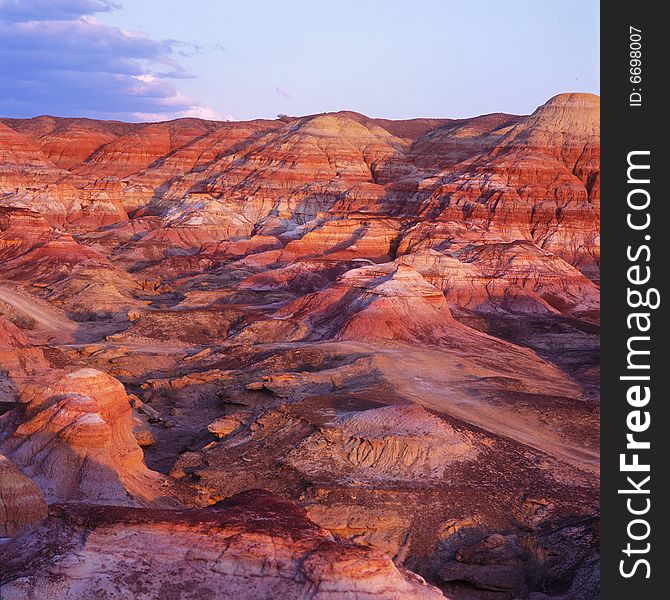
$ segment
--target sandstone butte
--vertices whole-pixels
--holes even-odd
[[[349,111],[243,122],[219,122],[191,119],[147,124],[51,117],[0,120],[0,554],[3,599],[178,598],[307,599],[595,600],[598,596],[599,250],[599,97],[562,93],[527,116],[494,114],[465,119],[380,120]]]

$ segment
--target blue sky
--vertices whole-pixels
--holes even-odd
[[[26,117],[45,114],[131,120],[161,120],[183,116],[225,119],[273,118],[278,112],[294,115],[349,109],[380,118],[462,117],[493,112],[528,113],[555,94],[568,91],[599,92],[599,2],[595,0],[321,0],[239,0],[0,0],[0,116]]]

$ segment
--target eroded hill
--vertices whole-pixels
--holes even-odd
[[[564,94],[551,99],[529,116],[487,115],[470,119],[390,121],[348,112],[234,123],[184,119],[164,123],[136,124],[50,117],[0,120],[0,396],[0,451],[4,476],[0,491],[0,532],[12,538],[0,546],[11,568],[2,571],[8,597],[87,598],[94,587],[106,598],[160,598],[172,581],[180,596],[259,598],[450,598],[454,600],[590,600],[598,597],[599,97],[586,94]],[[131,578],[129,560],[140,551],[146,558]]]

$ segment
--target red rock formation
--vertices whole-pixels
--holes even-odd
[[[0,207],[0,259],[3,263],[3,276],[17,282],[28,282],[48,288],[51,300],[59,300],[75,313],[116,312],[125,312],[140,305],[131,295],[137,284],[132,276],[117,269],[104,255],[88,246],[78,243],[71,234],[57,228],[51,227],[40,213],[24,209]]]
[[[4,192],[10,191],[12,187],[12,179],[20,175],[35,177],[41,175],[52,174],[56,175],[57,171],[52,163],[47,160],[39,145],[28,136],[22,134],[5,125],[0,122],[0,163],[2,167],[0,183]]]
[[[16,468],[8,458],[0,453],[0,537],[11,537],[31,528],[47,516],[47,505],[39,488]]]
[[[445,598],[438,589],[426,584],[422,578],[400,569],[383,553],[352,543],[334,539],[328,532],[313,524],[292,504],[259,490],[236,496],[211,509],[166,511],[80,506],[55,508],[49,520],[29,543],[3,545],[1,550],[4,568],[2,574],[3,597],[10,599],[66,594],[74,600],[89,598],[92,593],[114,596],[161,597],[167,593],[198,594],[212,598],[227,597],[249,600],[282,598],[288,600],[310,597],[316,600],[346,600],[354,597],[363,600],[436,600]],[[56,561],[54,554],[56,547],[61,553]]]
[[[599,171],[599,98],[588,94],[563,94],[552,99],[506,133],[493,148],[421,184],[420,188],[431,193],[417,205],[419,214],[440,220],[470,222],[494,232],[506,241],[521,239],[532,241],[541,247],[560,256],[593,278],[597,278],[598,259]]]
[[[351,219],[340,226],[354,235],[361,225],[353,216],[357,212],[404,216],[419,224],[424,218],[474,223],[496,234],[502,241],[529,240],[567,260],[592,278],[597,278],[598,156],[598,99],[592,95],[558,95],[528,118],[497,114],[451,122],[430,121],[411,123],[377,120],[346,112],[278,121],[219,124],[191,119],[126,128],[103,122],[96,129],[117,138],[96,150],[85,162],[70,167],[86,179],[64,179],[57,185],[72,185],[77,191],[57,190],[61,205],[74,195],[80,208],[66,210],[67,219],[83,228],[125,219],[119,208],[121,202],[129,212],[153,203],[146,211],[161,215],[164,223],[143,242],[164,255],[174,246],[193,252],[201,245],[259,234],[295,241],[298,254],[308,250],[299,239],[341,216]],[[75,135],[78,124],[72,120],[52,126],[5,121],[40,138],[57,135]],[[398,226],[386,223],[387,237],[397,238]],[[81,121],[82,131],[96,130],[90,121]],[[376,260],[374,251],[364,249],[358,254]],[[45,162],[43,154],[29,160]],[[110,181],[112,176],[125,177],[123,181]]]
[[[78,244],[70,234],[56,228],[52,228],[39,213],[25,209],[0,207],[0,260],[4,260],[3,275],[14,280],[47,281],[54,281],[66,274],[70,273],[76,265],[106,266],[113,268],[106,258],[88,247]]]
[[[104,373],[91,369],[82,369],[66,376],[30,402],[20,414],[15,412],[6,413],[0,421],[0,449],[38,484],[49,502],[73,500],[123,505],[174,503],[175,501],[166,497],[165,479],[144,466],[142,452],[132,433],[131,407],[122,384]]]
[[[283,232],[316,217],[321,212],[330,209],[340,196],[352,190],[359,203],[373,201],[383,195],[382,181],[413,169],[400,152],[405,143],[378,126],[367,127],[341,115],[322,115],[298,120],[250,142],[238,151],[224,156],[172,182],[156,210],[167,211],[171,223],[206,225],[209,218],[224,218],[225,224],[235,223],[236,227],[223,232],[229,236],[249,235],[254,224],[262,222],[266,233],[274,229]],[[173,202],[177,198],[182,199],[190,193],[188,204]]]
[[[5,351],[9,351],[20,348],[25,348],[31,345],[28,339],[15,325],[3,318],[0,318],[0,350]],[[11,356],[9,352],[2,362],[3,366],[10,360]]]
[[[40,385],[41,377],[49,366],[41,349],[34,346],[23,332],[16,325],[0,315],[0,401],[11,402],[18,401],[22,395],[29,395],[29,390],[35,385]],[[19,323],[23,322],[32,325],[32,321],[20,313],[15,316],[22,319],[16,319]]]
[[[260,137],[265,133],[281,126],[281,122],[276,121],[256,120],[247,122],[231,123],[219,123],[217,127],[202,136],[197,137],[165,156],[159,161],[136,173],[132,174],[126,178],[127,185],[124,191],[124,204],[130,211],[145,206],[155,197],[163,195],[168,187],[168,183],[194,170],[201,171],[209,165],[215,163],[224,156],[233,154],[241,149],[252,140]]]
[[[346,272],[336,283],[321,291],[306,295],[278,311],[276,318],[308,322],[313,335],[349,340],[374,341],[435,342],[452,327],[459,327],[454,322],[443,295],[435,288],[429,284],[411,267],[399,264],[393,271],[380,270],[376,267],[364,267]]]
[[[0,449],[53,500],[151,506],[213,502],[262,484],[306,507],[314,520],[336,534],[369,543],[385,556],[334,540],[312,524],[282,521],[281,509],[264,513],[256,495],[234,501],[247,522],[230,520],[230,510],[153,512],[64,507],[36,535],[28,535],[12,574],[54,546],[75,548],[63,561],[8,582],[13,595],[44,596],[46,577],[72,595],[119,586],[123,595],[164,595],[168,584],[201,595],[239,595],[241,582],[258,597],[421,597],[426,588],[392,565],[389,556],[459,598],[511,600],[545,595],[573,600],[597,598],[598,330],[599,103],[595,95],[567,94],[553,98],[529,116],[494,114],[470,119],[390,121],[347,112],[232,123],[185,119],[164,123],[136,124],[44,117],[0,122],[0,310],[24,331],[0,320],[0,385],[10,401],[30,401],[0,416]],[[142,558],[131,566],[143,576],[129,579],[124,550]]]
[[[82,162],[98,148],[112,141],[128,130],[137,126],[118,122],[97,121],[89,119],[56,118],[50,117],[40,117],[30,120],[6,120],[9,126],[36,139],[47,158],[58,167],[62,169],[69,169]]]
[[[86,176],[111,176],[122,177],[144,170],[157,160],[175,151],[196,138],[204,135],[216,127],[216,123],[193,119],[180,119],[172,122],[149,124],[135,129],[101,147],[87,158],[84,162],[73,168],[74,173]]]
[[[95,184],[91,185],[71,176],[69,172],[58,168],[47,158],[37,141],[0,123],[0,192],[3,196],[2,205],[38,209],[50,222],[63,226],[68,220],[81,219],[85,214],[95,226],[104,225],[126,219],[125,213],[115,197],[110,197],[105,190],[99,191]]]
[[[64,175],[45,156],[38,144],[30,138],[0,123],[0,192],[3,197],[3,205],[27,206],[30,202],[30,196],[40,196],[40,210],[54,219],[64,220],[65,210],[62,190],[58,188],[57,181]]]
[[[37,117],[24,119],[10,118],[0,118],[0,122],[19,132],[37,140],[41,147],[59,136],[63,142],[63,153],[69,156],[70,151],[76,153],[80,151],[76,148],[65,148],[69,136],[73,135],[85,145],[87,139],[95,139],[96,135],[115,138],[140,127],[142,124],[119,122],[121,121],[102,121],[84,118],[68,118],[43,115]]]
[[[500,113],[496,113],[470,119],[456,120],[426,133],[417,139],[411,149],[411,154],[415,163],[422,168],[434,173],[456,165],[472,157],[480,154],[496,146],[511,127],[520,121],[520,117]]]
[[[396,262],[410,265],[419,271],[424,278],[444,293],[451,308],[490,312],[509,312],[531,314],[562,313],[576,315],[597,320],[599,312],[599,292],[596,286],[579,271],[554,255],[540,249],[531,242],[519,242],[482,244],[452,252],[441,253],[433,250],[418,253],[402,255]]]

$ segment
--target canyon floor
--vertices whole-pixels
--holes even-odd
[[[348,112],[241,122],[189,119],[147,124],[50,117],[0,120],[0,548],[2,599],[168,598],[312,599],[595,600],[599,595],[599,97],[586,94],[561,94],[526,116],[495,114],[467,119],[384,120]]]

